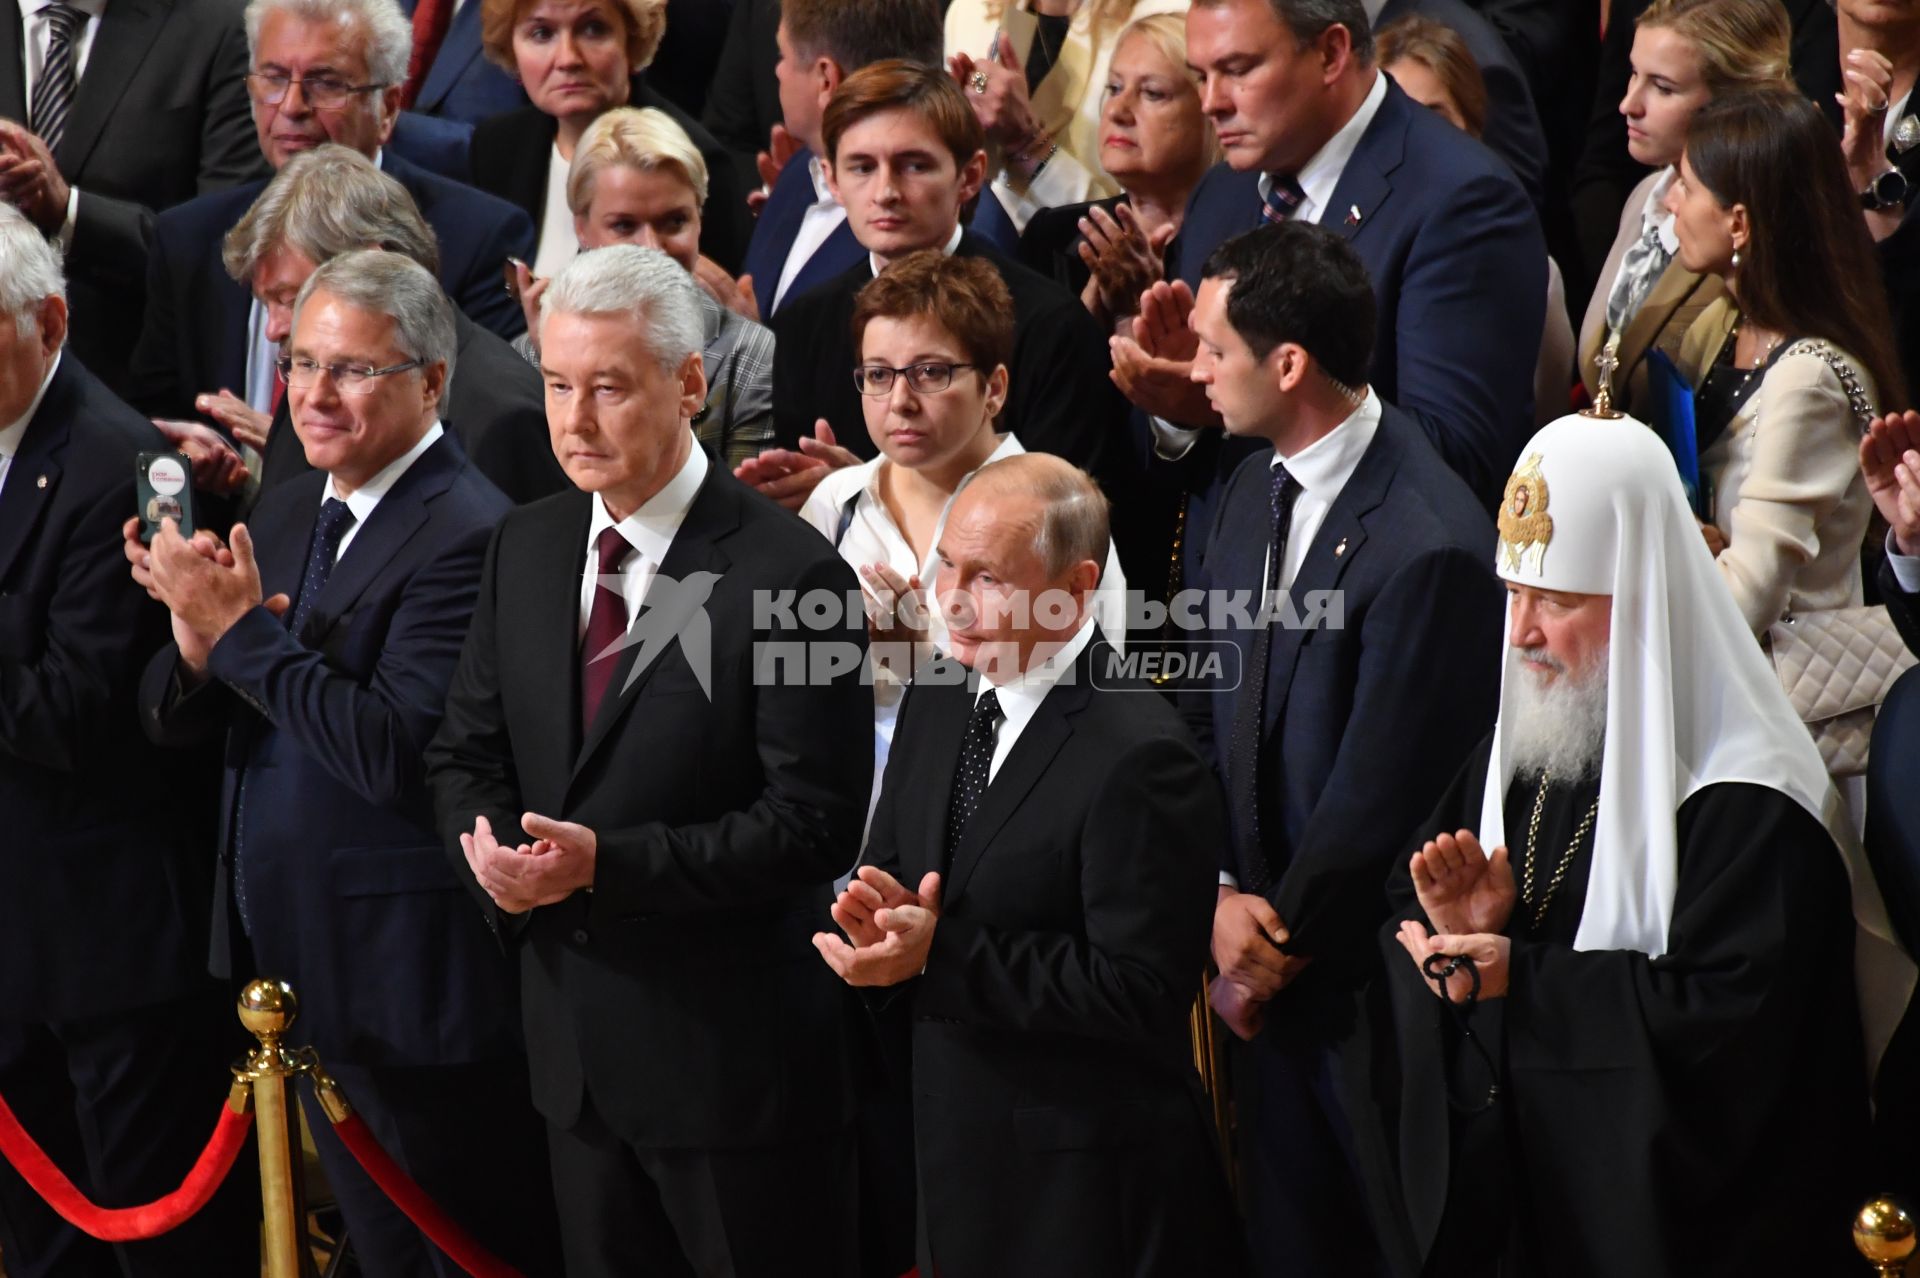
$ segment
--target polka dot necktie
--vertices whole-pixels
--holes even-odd
[[[1274,875],[1261,838],[1260,805],[1262,768],[1261,763],[1273,628],[1271,622],[1261,625],[1253,636],[1241,693],[1237,700],[1229,749],[1228,774],[1241,890],[1263,896],[1273,884]],[[1270,531],[1264,599],[1272,600],[1280,585],[1294,501],[1302,486],[1278,463],[1272,467],[1270,494]]]
[[[998,722],[1003,718],[995,692],[989,688],[977,701],[963,736],[954,785],[949,802],[946,859],[946,864],[950,869],[954,854],[989,782]]]

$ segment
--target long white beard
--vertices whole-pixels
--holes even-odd
[[[1552,662],[1545,649],[1509,650],[1508,691],[1503,732],[1514,768],[1521,772],[1550,772],[1558,780],[1570,781],[1597,776],[1604,751],[1607,719],[1607,652],[1599,651],[1588,670],[1576,673],[1561,668],[1551,682],[1522,664],[1522,658]]]

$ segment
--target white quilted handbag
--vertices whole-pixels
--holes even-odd
[[[1885,607],[1858,606],[1792,615],[1769,627],[1768,646],[1777,674],[1796,712],[1809,728],[1831,775],[1844,778],[1864,773],[1877,709],[1900,674],[1917,663],[1894,628]]]

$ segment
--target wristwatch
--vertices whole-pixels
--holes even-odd
[[[1867,211],[1880,211],[1906,206],[1913,193],[1912,187],[1904,172],[1897,166],[1885,171],[1870,181],[1865,190],[1860,192],[1861,207]]]

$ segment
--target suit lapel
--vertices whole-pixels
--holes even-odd
[[[907,694],[916,698],[914,715],[925,719],[915,727],[915,739],[930,743],[913,774],[903,781],[925,801],[916,803],[918,837],[903,839],[899,851],[904,882],[914,887],[926,873],[944,870],[946,822],[960,749],[974,702],[974,685],[971,675],[950,659],[942,657],[939,664],[922,672],[927,681]]]
[[[1335,499],[1313,539],[1288,591],[1295,612],[1304,617],[1311,592],[1336,590],[1346,570],[1361,554],[1367,535],[1361,518],[1379,505],[1398,459],[1398,451],[1389,435],[1391,418],[1383,418],[1369,447],[1354,472]],[[1270,650],[1263,734],[1270,737],[1281,717],[1290,692],[1294,667],[1309,631],[1299,623],[1290,625],[1278,620]]]
[[[112,0],[103,14],[76,91],[71,112],[56,159],[63,173],[78,173],[99,140],[113,110],[156,41],[171,6],[165,0]]]
[[[706,603],[707,592],[689,587],[696,573],[724,574],[730,562],[717,543],[739,525],[732,493],[725,491],[720,467],[711,467],[695,500],[669,546],[628,633],[645,625],[649,634],[674,638],[629,644],[617,656],[614,677],[592,723],[586,726],[574,769],[575,778],[651,679],[665,655],[683,642],[712,644],[710,624],[702,635],[695,619]],[[661,589],[662,579],[675,583],[675,588]]]
[[[24,19],[17,5],[10,10],[7,19],[0,22],[0,116],[27,125],[28,117],[24,79]]]
[[[1363,133],[1329,199],[1329,206],[1320,212],[1319,225],[1351,241],[1364,232],[1393,191],[1390,176],[1405,157],[1407,100],[1389,77],[1385,96],[1373,121]]]
[[[414,109],[428,113],[442,101],[471,63],[480,54],[479,27],[481,5],[462,4],[456,12],[419,93]]]
[[[1085,706],[1092,693],[1090,646],[1076,661],[1071,681],[1064,678],[1050,689],[1008,753],[993,781],[989,784],[954,854],[942,895],[943,904],[949,906],[961,896],[997,834],[1037,784],[1072,733],[1069,717]],[[945,805],[939,810],[944,819]]]
[[[0,580],[4,580],[57,492],[61,469],[58,461],[67,444],[79,390],[64,360],[22,437],[20,448],[9,464],[0,491]]]
[[[861,260],[864,252],[854,237],[849,225],[843,221],[811,256],[798,273],[781,300],[784,303],[800,296],[821,284],[845,273]]]
[[[1617,378],[1621,378],[1646,355],[1655,338],[1675,313],[1696,291],[1703,278],[1684,269],[1676,259],[1661,275],[1639,309],[1622,333]]]
[[[379,502],[335,566],[314,605],[301,642],[312,647],[358,599],[384,567],[393,563],[396,553],[429,518],[428,502],[449,488],[462,460],[445,436],[414,461]]]
[[[320,479],[290,486],[298,491],[298,496],[288,498],[284,517],[269,521],[264,526],[248,525],[256,540],[256,559],[261,571],[263,596],[268,598],[282,592],[296,601],[317,516],[325,481]]]

